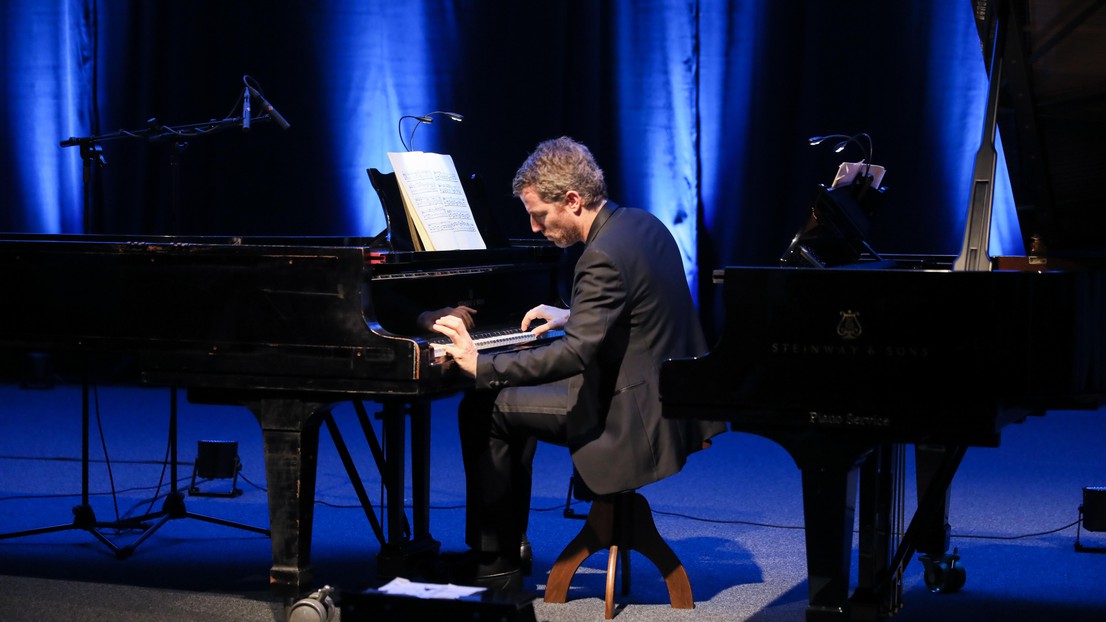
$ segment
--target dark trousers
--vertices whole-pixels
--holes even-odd
[[[567,439],[566,423],[572,384],[579,379],[571,379],[543,385],[469,391],[462,399],[458,409],[460,439],[466,478],[466,544],[473,549],[516,557],[528,523],[533,472],[532,466],[538,440],[564,447]]]

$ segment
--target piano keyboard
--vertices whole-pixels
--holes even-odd
[[[563,336],[564,330],[551,330],[539,336],[535,335],[531,332],[517,329],[497,329],[499,330],[474,331],[471,336],[478,350],[480,351],[527,343],[545,341]],[[445,345],[451,343],[447,337],[444,336],[428,340],[433,348],[433,358],[440,358],[446,354]]]

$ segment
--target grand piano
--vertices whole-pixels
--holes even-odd
[[[809,592],[807,621],[874,620],[891,616],[902,608],[902,573],[916,553],[931,591],[953,592],[964,585],[967,575],[956,551],[949,552],[949,489],[967,447],[998,447],[1004,427],[1053,410],[1096,409],[1106,402],[1106,218],[1099,178],[1106,169],[1106,101],[1101,90],[1106,83],[1106,13],[1101,2],[979,1],[973,4],[990,84],[963,245],[958,257],[895,256],[876,252],[865,241],[864,185],[819,189],[807,223],[775,266],[731,266],[715,271],[726,315],[719,342],[703,357],[666,361],[660,375],[664,415],[729,421],[732,429],[771,438],[787,450],[801,471]],[[1000,132],[1028,255],[1013,257],[991,256],[988,245],[997,156],[995,133]],[[901,510],[905,445],[915,449],[917,506],[908,524]],[[858,532],[856,588],[849,583],[854,529]]]
[[[0,283],[10,304],[0,305],[0,376],[11,381],[44,372],[62,383],[158,386],[184,390],[192,403],[244,405],[258,420],[262,429],[273,563],[269,579],[286,604],[312,590],[311,541],[319,430],[336,404],[354,402],[386,486],[386,534],[360,491],[366,513],[382,546],[378,559],[381,575],[393,574],[438,552],[438,543],[429,535],[429,417],[431,401],[461,391],[470,384],[433,342],[442,335],[421,331],[416,321],[419,312],[464,304],[480,308],[477,347],[523,347],[534,336],[518,332],[522,314],[533,305],[559,302],[563,256],[560,249],[539,240],[503,240],[481,219],[489,249],[414,253],[395,220],[403,214],[393,177],[370,171],[390,219],[386,238],[296,238],[168,236],[0,234]],[[412,521],[404,508],[406,425],[410,424]],[[379,403],[385,441],[379,444],[361,401]],[[75,526],[99,534],[91,508],[75,509]],[[113,547],[122,558],[132,549]]]

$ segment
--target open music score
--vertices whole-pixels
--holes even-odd
[[[478,350],[482,351],[523,344],[543,342],[563,336],[565,331],[559,330],[551,330],[538,336],[530,331],[522,331],[518,329],[499,329],[484,331],[474,331],[471,336]],[[433,358],[438,359],[446,356],[445,346],[451,342],[445,336],[428,340],[433,349]]]
[[[486,245],[478,228],[452,158],[447,154],[424,152],[388,152],[388,156],[393,166],[410,229],[412,240],[417,250],[485,249]]]

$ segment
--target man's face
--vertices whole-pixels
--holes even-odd
[[[526,188],[519,195],[529,215],[531,228],[534,232],[542,234],[557,246],[561,248],[566,248],[582,240],[579,231],[579,224],[573,211],[567,208],[565,202],[551,203],[544,202],[532,188]]]

